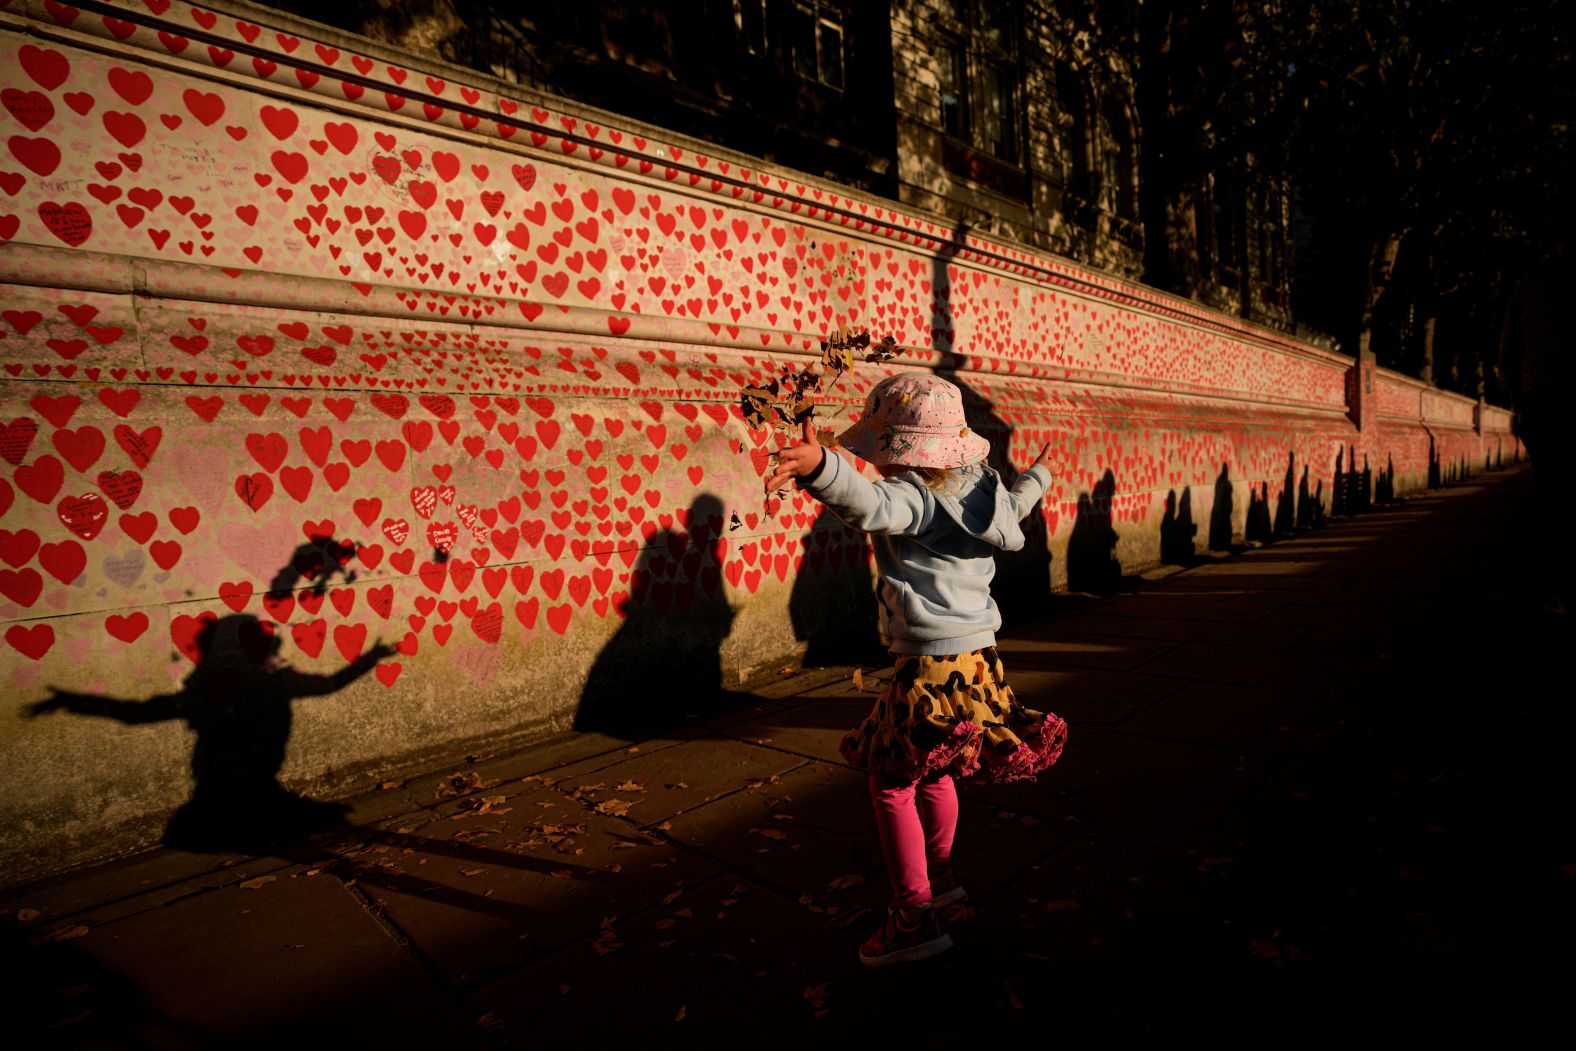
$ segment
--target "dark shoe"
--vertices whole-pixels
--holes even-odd
[[[921,910],[921,917],[912,928],[903,922],[901,910],[890,907],[886,922],[881,929],[866,940],[860,948],[859,957],[862,964],[871,967],[903,962],[911,962],[930,958],[952,947],[952,938],[942,927],[936,913],[927,907]]]

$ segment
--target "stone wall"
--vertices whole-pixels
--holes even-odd
[[[1289,480],[1324,502],[1337,450],[1359,438],[1346,413],[1349,359],[1096,272],[950,229],[945,223],[623,120],[510,88],[242,4],[144,0],[76,5],[0,0],[0,383],[0,644],[7,687],[0,725],[0,883],[149,844],[179,806],[258,800],[274,783],[321,796],[350,792],[469,749],[496,750],[570,728],[632,735],[657,698],[707,697],[751,673],[870,629],[867,548],[802,494],[764,506],[759,484],[772,437],[743,423],[739,390],[818,353],[822,334],[844,324],[894,336],[906,349],[898,367],[940,369],[961,384],[1003,467],[1026,464],[1045,441],[1057,450],[1057,477],[1030,551],[1010,562],[1018,610],[1043,601],[1049,586],[1097,587],[1160,556],[1162,527],[1202,549],[1217,499],[1239,537],[1252,500],[1276,500]],[[1415,477],[1424,420],[1471,444],[1451,395],[1408,423],[1400,393],[1365,448]],[[848,421],[885,368],[864,363],[825,410]]]

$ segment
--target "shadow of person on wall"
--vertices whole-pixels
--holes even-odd
[[[1298,499],[1296,521],[1297,528],[1302,529],[1313,528],[1316,524],[1316,514],[1311,493],[1309,488],[1310,480],[1310,466],[1305,463],[1301,478],[1298,487]]]
[[[1295,452],[1288,454],[1288,462],[1281,491],[1276,502],[1273,531],[1276,536],[1288,536],[1294,532],[1296,517],[1295,499],[1296,493]]]
[[[57,711],[112,719],[131,725],[182,719],[196,736],[191,763],[194,793],[167,824],[164,845],[191,851],[254,851],[282,839],[343,826],[345,806],[311,800],[289,791],[278,782],[292,728],[294,700],[334,694],[367,673],[395,648],[378,642],[336,673],[324,675],[300,672],[277,660],[281,642],[273,627],[252,616],[238,613],[206,622],[190,648],[196,664],[178,691],[138,701],[53,690],[51,696],[28,707],[27,714],[33,718]]]
[[[1208,546],[1210,551],[1230,551],[1233,547],[1234,532],[1233,517],[1234,488],[1230,478],[1228,463],[1223,462],[1220,473],[1214,483],[1214,493],[1210,516]]]
[[[1387,467],[1381,470],[1375,484],[1374,501],[1380,504],[1387,504],[1395,501],[1394,466],[1392,453],[1387,458]]]
[[[800,539],[805,562],[796,574],[789,601],[789,613],[795,639],[807,645],[802,662],[807,667],[848,664],[881,664],[887,661],[877,635],[878,614],[871,569],[866,556],[868,544],[864,534],[845,524],[832,511],[820,506],[809,531]]]
[[[575,731],[603,733],[627,739],[648,736],[724,709],[739,696],[723,689],[720,651],[737,615],[726,599],[717,542],[723,538],[723,503],[712,494],[701,494],[690,504],[685,530],[671,528],[655,533],[641,551],[631,575],[629,594],[622,607],[623,623],[598,654],[587,677],[573,723]],[[763,552],[748,573],[764,579],[773,556]],[[758,538],[740,542],[760,546]]]
[[[1175,490],[1168,491],[1165,510],[1160,527],[1160,551],[1162,564],[1190,566],[1196,560],[1196,538],[1199,528],[1192,518],[1191,497],[1191,488],[1185,486],[1179,499]]]
[[[1067,555],[1068,587],[1070,591],[1103,594],[1113,593],[1122,581],[1122,568],[1115,551],[1120,536],[1112,525],[1112,507],[1116,489],[1116,479],[1112,470],[1108,468],[1091,493],[1079,494],[1075,521],[1069,539]]]
[[[959,387],[970,427],[990,442],[991,449],[987,463],[999,473],[1006,486],[1014,485],[1022,471],[1011,460],[1012,424],[1000,416],[993,402],[960,372],[968,365],[968,357],[955,346],[955,324],[950,263],[966,246],[971,227],[966,221],[955,224],[948,242],[938,250],[932,261],[931,296],[931,340],[933,348],[943,356],[935,374]],[[995,551],[996,573],[991,591],[1005,621],[1044,615],[1051,593],[1051,557],[1043,504],[1021,522],[1025,545],[1018,551]],[[1027,455],[1031,459],[1038,450],[1033,448]]]
[[[1264,482],[1262,490],[1250,483],[1249,490],[1250,496],[1244,531],[1245,540],[1250,543],[1268,543],[1273,540],[1273,524],[1270,511],[1268,482]]]

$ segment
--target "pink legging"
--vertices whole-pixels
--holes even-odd
[[[931,776],[912,784],[892,784],[873,772],[868,779],[882,849],[898,907],[916,908],[931,902],[933,882],[941,893],[954,886],[951,853],[958,815],[957,794],[950,775]]]

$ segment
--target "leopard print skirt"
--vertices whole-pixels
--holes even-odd
[[[1059,760],[1067,735],[1067,724],[1056,715],[1028,709],[1018,703],[1006,681],[1003,666],[994,647],[952,656],[898,655],[893,679],[876,701],[869,716],[840,742],[840,753],[854,767],[875,772],[896,783],[909,783],[931,774],[974,776],[993,783],[1032,779]]]

